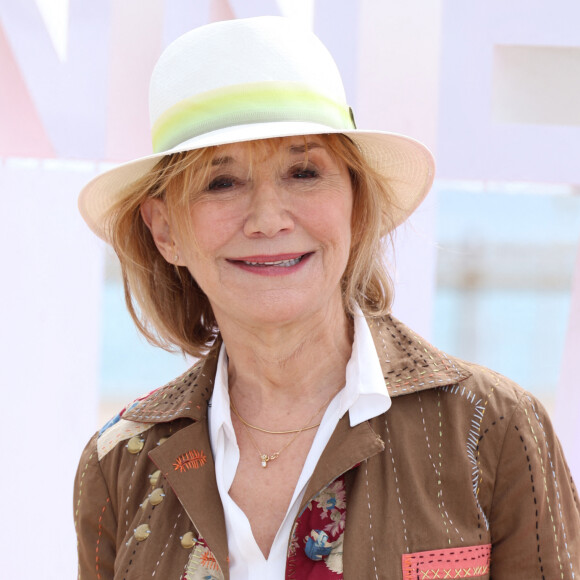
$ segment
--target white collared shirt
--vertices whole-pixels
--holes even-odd
[[[369,327],[361,312],[354,316],[354,338],[351,357],[346,368],[346,383],[329,404],[319,427],[304,465],[285,517],[277,533],[267,559],[265,559],[253,536],[249,520],[229,494],[239,462],[239,450],[231,418],[228,382],[226,346],[222,345],[218,361],[215,384],[208,413],[210,437],[215,463],[217,484],[225,515],[229,554],[230,576],[231,580],[270,580],[274,578],[284,578],[289,536],[307,484],[321,455],[341,417],[348,411],[351,427],[386,412],[391,404],[378,357]]]

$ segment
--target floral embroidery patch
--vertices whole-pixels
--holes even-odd
[[[343,477],[340,477],[323,490],[307,507],[295,523],[290,540],[286,573],[286,579],[313,578],[320,580],[335,580],[343,578],[343,543],[346,520],[346,492]]]
[[[184,574],[181,580],[223,580],[224,576],[213,554],[203,539],[204,538],[198,538],[194,548],[192,551]]]

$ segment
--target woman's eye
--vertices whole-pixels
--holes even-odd
[[[299,179],[311,179],[319,176],[319,174],[317,170],[310,168],[298,168],[293,170],[292,177]]]
[[[213,179],[210,183],[208,187],[208,191],[218,191],[228,189],[234,186],[235,182],[235,178],[225,176],[221,176]]]

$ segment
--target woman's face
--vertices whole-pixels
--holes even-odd
[[[246,143],[221,147],[213,161],[208,182],[200,198],[191,205],[190,219],[195,242],[177,239],[177,249],[181,265],[186,266],[209,299],[219,325],[225,317],[243,322],[283,324],[320,313],[329,308],[342,308],[340,281],[348,261],[351,241],[352,187],[346,166],[332,157],[321,136],[278,139],[276,146],[252,147]]]

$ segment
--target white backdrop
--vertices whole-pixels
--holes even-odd
[[[0,495],[5,498],[2,513],[0,577],[7,579],[32,579],[40,576],[53,579],[73,578],[75,574],[72,484],[78,458],[89,432],[94,430],[97,411],[97,384],[99,341],[99,307],[102,282],[102,246],[88,230],[78,215],[75,201],[80,187],[94,172],[94,164],[16,159],[5,159],[0,171],[0,193],[4,210],[0,235],[2,254],[2,285],[0,347],[2,355],[0,382],[2,389],[2,418],[0,422],[1,462],[6,471],[0,482]]]

